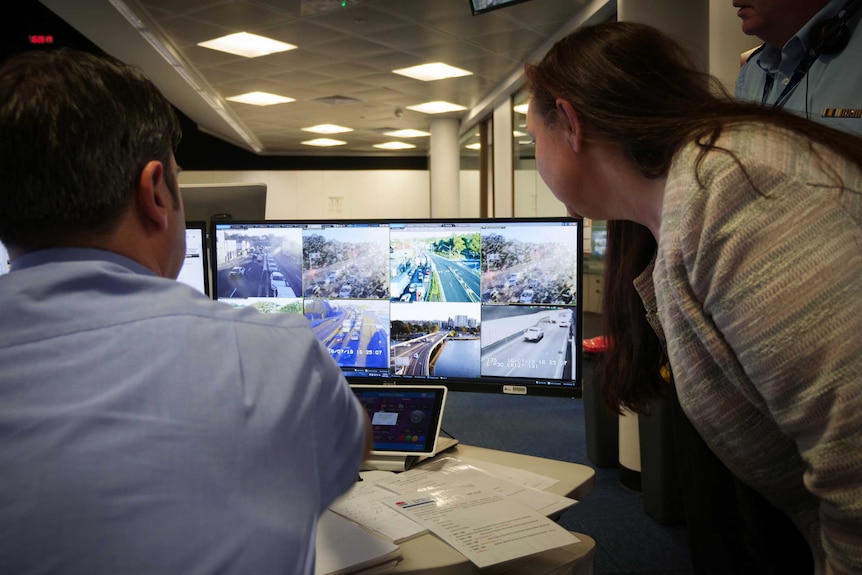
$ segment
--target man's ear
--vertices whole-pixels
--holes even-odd
[[[169,212],[172,208],[170,192],[165,179],[164,167],[160,161],[150,161],[144,167],[139,178],[136,194],[136,201],[141,217],[148,226],[154,226],[160,230],[167,228],[169,220]]]
[[[578,152],[581,150],[583,143],[583,125],[578,115],[569,102],[562,98],[557,98],[555,102],[557,109],[565,120],[565,123],[569,133],[568,135],[573,151]]]

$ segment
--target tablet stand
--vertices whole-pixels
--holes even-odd
[[[439,437],[436,444],[436,449],[434,454],[426,455],[370,455],[362,464],[362,470],[375,470],[399,472],[409,470],[416,462],[426,459],[442,452],[454,446],[458,443],[457,439],[446,437]]]
[[[402,456],[370,455],[362,464],[362,470],[371,470],[392,471],[397,472],[406,471],[420,458],[416,456]]]

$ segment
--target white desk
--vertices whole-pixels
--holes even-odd
[[[400,544],[404,559],[394,568],[385,572],[420,575],[473,575],[477,574],[510,575],[522,574],[537,575],[592,575],[593,556],[595,545],[594,539],[580,533],[575,534],[582,542],[480,570],[464,556],[432,534],[428,533]],[[595,470],[588,466],[460,444],[444,452],[441,456],[464,457],[527,470],[559,480],[547,491],[580,500],[592,490],[595,482]],[[420,467],[427,461],[415,466]]]

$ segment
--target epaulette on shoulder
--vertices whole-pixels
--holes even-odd
[[[764,43],[750,53],[746,59],[746,63],[750,61],[753,57],[762,52],[767,45],[768,44]]]

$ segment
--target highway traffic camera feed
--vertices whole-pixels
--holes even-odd
[[[481,237],[479,229],[459,228],[457,232],[438,228],[423,230],[399,229],[391,231],[389,257],[390,292],[392,301],[402,303],[425,302],[480,302],[480,271]]]
[[[318,339],[323,342],[332,357],[342,367],[378,369],[386,369],[389,365],[389,331],[390,323],[388,302],[369,300],[337,300],[305,299],[303,311]]]
[[[386,276],[389,256],[389,229],[385,227],[367,227],[360,230],[344,227],[305,229],[302,234],[303,278],[304,296],[327,299],[389,299],[389,284]]]
[[[574,309],[564,307],[546,306],[482,305],[481,374],[485,376],[537,378],[544,379],[572,379],[572,373],[574,341],[573,317]]]
[[[301,292],[302,279],[301,264],[302,235],[300,229],[282,228],[229,228],[216,230],[216,251],[219,257],[216,270],[217,299],[274,298],[296,298]]]
[[[549,228],[533,227],[502,226],[498,228],[483,229],[481,241],[481,302],[486,303],[505,303],[571,305],[576,304],[576,295],[578,274],[576,253],[578,227]]]

